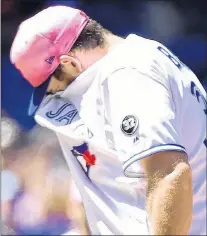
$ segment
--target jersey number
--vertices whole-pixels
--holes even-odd
[[[172,63],[179,69],[181,70],[185,65],[185,64],[181,62],[178,58],[179,57],[177,57],[171,52],[165,48],[160,46],[158,46],[157,49],[161,52],[166,56],[167,56]]]
[[[191,82],[191,94],[196,98],[199,103],[203,103],[204,104],[204,108],[203,110],[206,115],[207,115],[207,103],[206,99],[200,91],[194,82]],[[204,141],[204,144],[207,148],[207,137]]]
[[[133,118],[129,118],[128,120],[123,121],[123,125],[124,129],[128,130],[132,128],[136,125],[135,120]]]
[[[179,69],[183,69],[181,68],[186,67],[185,64],[180,61],[175,55],[165,48],[164,47],[158,46],[158,48],[157,49],[170,59],[170,61]],[[198,102],[204,104],[204,112],[207,116],[207,103],[206,99],[198,88],[194,82],[191,82],[191,94],[195,97],[196,97]],[[207,137],[204,141],[204,144],[207,148]]]

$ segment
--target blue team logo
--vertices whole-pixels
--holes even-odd
[[[73,146],[73,149],[71,151],[72,153],[77,159],[83,168],[86,173],[88,174],[89,170],[90,167],[94,165],[95,165],[96,159],[95,155],[90,153],[87,143],[84,143],[78,146]]]

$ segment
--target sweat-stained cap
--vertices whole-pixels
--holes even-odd
[[[11,61],[21,73],[24,79],[26,79],[35,89],[32,96],[29,108],[29,115],[34,114],[41,102],[44,96],[50,80],[50,76],[56,69],[60,63],[60,56],[68,53],[77,39],[83,29],[89,20],[89,17],[83,12],[77,9],[65,6],[54,6],[45,9],[21,23],[11,48],[10,57]]]

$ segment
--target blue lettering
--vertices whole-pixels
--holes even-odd
[[[194,82],[191,82],[191,94],[196,97],[198,102],[201,103],[201,101],[203,102],[204,106],[204,111],[207,116],[207,102],[204,96],[200,91]]]
[[[157,49],[170,59],[170,60],[177,68],[181,70],[185,65],[171,52],[168,50],[160,46],[159,45]]]
[[[73,110],[71,111],[70,111],[62,116],[58,117],[60,118],[55,119],[60,122],[64,120],[66,121],[66,124],[64,125],[70,124],[76,115],[77,114],[77,110]]]
[[[76,109],[75,109],[68,111],[64,114],[62,114],[65,109],[69,107],[74,108],[72,104],[67,103],[63,105],[55,112],[50,111],[46,113],[46,116],[51,119],[52,119],[56,118],[54,119],[59,122],[63,122],[64,120],[65,124],[63,125],[67,125],[70,124],[73,120],[74,118],[77,114],[78,113]]]
[[[64,112],[65,108],[68,108],[66,107],[70,106],[72,105],[67,103],[62,106],[54,113],[51,111],[46,113],[46,116],[49,118],[54,118],[58,116],[62,113],[63,110]]]
[[[199,103],[203,102],[204,106],[204,112],[207,116],[207,102],[204,96],[193,81],[191,83],[191,94],[196,97],[196,98]],[[203,143],[204,143],[204,144],[207,148],[207,138],[206,138]]]

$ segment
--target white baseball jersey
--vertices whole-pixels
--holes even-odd
[[[46,98],[35,116],[38,123],[56,132],[73,177],[82,197],[92,234],[119,235],[131,234],[140,235],[150,234],[150,228],[145,207],[146,202],[146,181],[145,174],[140,164],[139,160],[155,153],[166,151],[172,151],[185,152],[188,156],[193,175],[193,220],[190,234],[206,234],[206,115],[207,111],[206,102],[206,93],[195,75],[166,48],[160,43],[134,35],[130,35],[112,51],[84,72],[63,92]],[[92,157],[93,161],[91,165],[86,164],[86,156]]]

